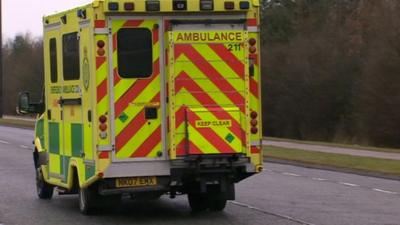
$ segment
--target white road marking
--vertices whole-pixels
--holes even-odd
[[[29,147],[24,145],[20,145],[21,148],[28,149]]]
[[[327,181],[327,179],[319,178],[312,178],[312,180],[321,181]]]
[[[304,220],[297,219],[293,217],[281,214],[280,214],[269,212],[260,208],[243,203],[235,201],[228,201],[231,203],[238,206],[245,207],[249,209],[251,209],[262,213],[279,217],[295,222],[299,223],[303,225],[315,225],[313,224],[308,222],[302,221]]]
[[[379,192],[389,194],[394,194],[395,195],[400,193],[385,190],[375,188],[372,190]]]
[[[10,143],[6,141],[0,140],[0,143],[5,144],[10,144]]]
[[[356,187],[359,187],[361,185],[354,184],[352,183],[340,182],[338,183],[346,186]]]
[[[291,176],[299,177],[302,176],[297,174],[284,172],[284,173],[281,174]]]

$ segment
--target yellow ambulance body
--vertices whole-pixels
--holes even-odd
[[[41,113],[36,123],[34,160],[36,168],[38,196],[47,200],[52,197],[54,186],[62,194],[79,194],[80,209],[84,213],[90,213],[104,201],[120,199],[121,195],[150,196],[188,194],[189,202],[193,210],[223,210],[227,200],[234,199],[234,184],[252,175],[262,171],[260,77],[259,0],[96,0],[91,4],[53,15],[44,18],[45,95],[41,103],[29,103],[29,93],[20,93],[19,111],[23,113]]]

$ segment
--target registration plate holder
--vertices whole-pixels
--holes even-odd
[[[150,177],[137,177],[121,178],[117,178],[115,182],[116,187],[119,188],[138,187],[153,186],[157,185],[157,178],[154,176]]]

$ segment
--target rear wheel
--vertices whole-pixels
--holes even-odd
[[[223,196],[214,194],[212,195],[210,195],[208,199],[208,209],[209,207],[210,211],[214,211],[218,212],[219,211],[223,211],[225,209],[227,201]]]
[[[51,185],[47,183],[44,179],[41,167],[37,167],[39,168],[36,168],[36,184],[37,194],[40,199],[51,199],[53,195],[54,190],[54,186]]]
[[[89,215],[95,213],[97,206],[99,196],[95,189],[90,187],[88,188],[80,188],[79,191],[79,208],[81,213],[87,215]]]
[[[188,196],[189,204],[193,212],[199,212],[207,210],[208,206],[207,195],[203,194],[195,193],[189,193]]]

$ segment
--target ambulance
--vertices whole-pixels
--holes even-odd
[[[154,199],[166,194],[172,198],[178,195],[187,195],[189,204],[193,211],[221,211],[225,208],[227,201],[235,199],[235,183],[263,171],[263,162],[261,141],[262,131],[260,84],[260,63],[259,0],[96,0],[90,4],[43,18],[44,30],[44,95],[40,102],[32,102],[27,91],[19,94],[18,111],[23,114],[37,113],[33,156],[36,173],[37,195],[42,199],[51,199],[55,188],[61,194],[79,194],[79,210],[85,214],[94,213],[101,205],[118,202],[123,197]]]

